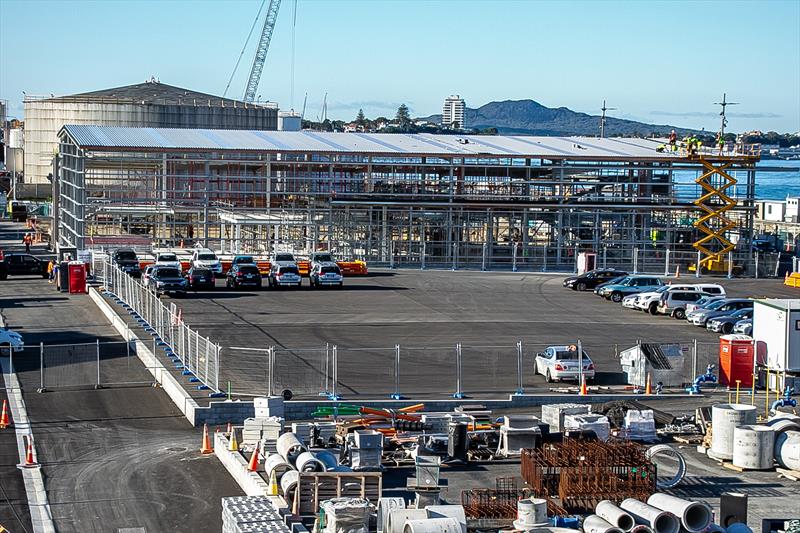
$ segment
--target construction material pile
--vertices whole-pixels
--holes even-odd
[[[222,516],[223,524],[222,533],[289,533],[290,529],[284,522],[277,510],[270,502],[267,497],[257,496],[245,496],[243,497],[232,497],[222,498]]]

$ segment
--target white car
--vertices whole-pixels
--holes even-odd
[[[723,296],[705,296],[696,302],[692,303],[687,303],[685,309],[686,314],[708,305],[714,302],[726,298]]]
[[[312,254],[310,260],[311,262],[310,267],[312,269],[319,265],[327,263],[335,263],[332,254],[328,252],[316,252]]]
[[[191,261],[193,267],[211,270],[215,277],[220,277],[223,271],[221,262],[214,252],[212,250],[205,248],[199,248],[194,250]]]
[[[146,266],[141,276],[141,280],[143,285],[147,286],[149,281],[149,279],[152,274],[155,267],[156,266],[152,264],[147,266]]]
[[[640,310],[649,312],[651,314],[655,315],[661,299],[662,294],[675,291],[688,291],[705,292],[704,287],[710,286],[710,284],[700,285],[702,284],[669,284],[661,287],[654,291],[650,291],[637,294],[638,298],[636,302],[635,307]],[[717,285],[718,289],[723,289]]]
[[[339,266],[332,262],[326,263],[317,263],[311,270],[309,278],[310,278],[310,284],[312,288],[319,288],[323,286],[331,286],[342,287],[343,283],[343,277]]]
[[[176,254],[171,252],[163,252],[156,255],[155,267],[165,267],[176,268],[182,271],[182,266]]]
[[[633,294],[624,297],[621,302],[623,307],[631,309],[636,309],[638,304],[639,294]]]
[[[577,348],[575,345],[549,346],[535,357],[535,372],[544,376],[547,382],[566,380],[572,380],[579,381],[581,373]],[[595,368],[591,359],[584,349],[582,357],[583,370],[582,374],[587,381],[595,378]]]
[[[0,354],[7,353],[5,348],[10,347],[13,352],[18,352],[24,350],[24,339],[18,332],[7,329],[0,329]]]

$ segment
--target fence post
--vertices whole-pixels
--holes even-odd
[[[732,279],[733,275],[732,276],[733,266],[733,253],[729,251],[728,254],[728,272],[727,277],[728,279]]]
[[[402,396],[399,389],[400,371],[400,345],[396,343],[395,348],[394,377],[394,392],[390,396],[391,399],[399,400],[402,399]]]
[[[696,254],[696,263],[695,276],[696,278],[700,278],[701,274],[700,269],[701,271],[701,252],[698,250]]]
[[[426,250],[426,243],[423,236],[422,236],[421,241],[421,249],[420,268],[421,270],[425,270]]]
[[[210,393],[216,396],[220,395],[219,382],[219,367],[222,349],[220,345],[216,345],[215,371],[214,386],[214,392]]]
[[[453,250],[452,251],[452,265],[451,270],[456,272],[457,268],[457,261],[458,245],[455,241],[452,245]]]
[[[324,390],[320,395],[325,396],[330,396],[330,384],[329,386],[330,378],[330,344],[326,341],[325,352],[325,359]]]
[[[602,254],[603,260],[603,268],[607,268],[607,246],[603,246],[603,256]]]
[[[670,260],[671,250],[667,247],[665,254],[665,266],[664,275],[665,277],[669,276],[670,272]]]
[[[333,345],[332,350],[332,360],[333,364],[332,375],[332,391],[330,397],[331,400],[337,400],[341,399],[337,392],[338,370],[338,349],[337,345]]]
[[[512,243],[512,272],[517,272],[517,252],[518,244],[515,240]]]
[[[210,354],[210,340],[207,338],[205,338],[205,347],[206,345],[205,354],[204,377],[201,381],[202,385],[198,386],[198,388],[204,387],[206,383],[209,382],[208,366]]]
[[[639,249],[637,248],[633,248],[633,274],[638,274],[638,261]]]
[[[390,269],[394,269],[395,267],[394,247],[393,240],[390,239],[389,245],[390,259]]]
[[[698,375],[697,363],[698,353],[698,348],[697,339],[693,339],[692,360],[692,374],[689,381],[690,384],[694,382],[694,380]]]
[[[267,397],[273,396],[273,372],[274,346],[270,346],[267,350]]]
[[[578,360],[579,366],[579,388],[581,395],[584,382],[583,363],[583,357],[582,342],[579,338],[577,341]]]
[[[485,271],[487,270],[486,266],[487,260],[488,245],[484,242],[482,246],[482,262],[481,271]]]
[[[46,392],[44,381],[45,378],[44,373],[44,353],[43,342],[40,342],[40,387],[37,392]],[[12,350],[9,344],[9,355],[11,355]],[[13,366],[11,370],[13,373]]]
[[[101,383],[100,360],[100,342],[98,338],[96,341],[96,350],[97,372],[97,379],[95,389],[101,388]],[[155,351],[154,354],[155,357]]]
[[[755,254],[755,279],[758,279],[759,275],[759,261],[760,255],[758,251],[756,251]]]
[[[523,380],[523,346],[522,341],[518,341],[516,345],[517,351],[517,389],[514,395],[524,395]]]
[[[465,397],[462,388],[462,347],[461,343],[456,343],[456,367],[457,388],[456,392],[451,397],[458,399],[462,399]]]

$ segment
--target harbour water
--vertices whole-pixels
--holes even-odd
[[[756,198],[762,200],[783,200],[788,196],[800,196],[800,161],[794,160],[767,159],[759,162],[756,167],[785,168],[786,171],[775,172],[771,171],[756,172]],[[674,178],[676,183],[683,186],[679,194],[683,197],[695,197],[701,191],[693,184],[700,173],[693,171],[686,172],[676,172]],[[733,173],[733,177],[742,182],[746,179],[745,173]],[[740,196],[738,193],[739,185],[735,185],[734,190],[734,196]],[[744,196],[744,189],[740,194]]]

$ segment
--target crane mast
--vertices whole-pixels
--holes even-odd
[[[249,103],[254,101],[260,80],[275,24],[276,22],[281,0],[270,0],[260,38],[248,80],[244,96],[244,101]]]

